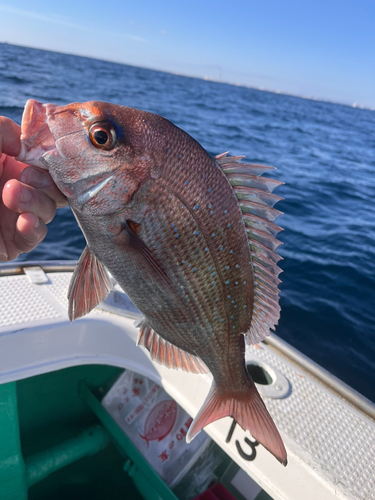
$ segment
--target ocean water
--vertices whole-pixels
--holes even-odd
[[[278,167],[272,176],[286,183],[275,192],[286,199],[275,206],[285,213],[277,221],[285,230],[279,236],[283,243],[278,252],[282,255],[281,318],[275,333],[375,402],[375,116],[375,112],[336,104],[309,100],[220,83],[207,81],[98,60],[4,44],[0,44],[0,114],[20,122],[24,104],[28,98],[60,104],[76,101],[103,100],[147,110],[164,116],[189,133],[212,154],[227,152],[246,155],[247,161],[269,164]],[[78,259],[85,245],[84,239],[69,209],[61,209],[50,224],[47,238],[33,252],[21,256],[19,260],[42,259]]]

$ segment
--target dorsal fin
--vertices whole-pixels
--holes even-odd
[[[280,313],[278,285],[282,282],[277,278],[281,270],[276,263],[282,258],[274,252],[281,243],[275,238],[276,234],[283,229],[273,223],[283,213],[273,208],[274,204],[283,199],[271,193],[274,189],[283,183],[276,180],[261,177],[262,174],[274,168],[266,165],[238,163],[244,156],[228,156],[227,152],[213,158],[227,176],[237,198],[243,217],[249,242],[254,282],[254,305],[250,331],[245,335],[247,344],[258,343],[270,334],[270,328],[274,329],[278,322]]]
[[[146,324],[145,320],[143,319],[134,326],[140,326],[140,330],[136,345],[140,345],[146,348],[150,353],[151,359],[169,368],[178,369],[193,373],[209,373],[208,369],[201,359],[193,355],[186,352],[167,341],[160,336]]]

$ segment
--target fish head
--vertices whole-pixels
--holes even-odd
[[[133,195],[144,181],[151,176],[155,166],[155,159],[148,152],[148,144],[146,140],[147,116],[152,114],[127,107],[96,101],[59,106],[52,104],[44,104],[30,99],[25,106],[21,127],[21,152],[18,159],[25,163],[47,169],[58,187],[68,199],[70,205],[78,210],[105,214],[120,210],[125,205],[129,204]]]

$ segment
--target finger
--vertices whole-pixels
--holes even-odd
[[[16,226],[16,230],[14,236],[14,243],[20,253],[24,252],[28,252],[34,249],[45,237],[47,232],[47,228],[43,221],[41,221],[34,213],[23,213],[18,218]]]
[[[10,156],[14,156],[15,157],[19,155],[21,147],[20,141],[21,131],[21,127],[14,122],[8,118],[4,117],[0,117],[0,153],[4,153]]]
[[[57,187],[53,180],[47,171],[44,170],[37,167],[29,166],[22,170],[19,177],[19,181],[25,184],[27,184],[41,191],[51,199],[55,202],[57,207],[60,208],[67,205],[67,201],[65,197]]]
[[[16,213],[10,210],[2,203],[0,203],[0,233],[1,251],[0,260],[5,261],[12,260],[18,256],[20,252],[15,248],[14,243],[14,236],[16,224],[19,215]]]
[[[15,212],[21,213],[28,212],[34,214],[45,223],[49,223],[55,215],[56,209],[56,204],[54,201],[41,191],[20,182],[12,178],[5,186],[3,192],[3,201],[7,208]]]
[[[11,179],[18,179],[21,172],[27,166],[23,163],[18,161],[13,157],[9,156],[5,156],[3,159],[3,171],[1,176],[0,183],[1,188]],[[1,142],[1,135],[0,140]]]

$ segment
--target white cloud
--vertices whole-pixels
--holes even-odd
[[[17,8],[6,4],[0,4],[0,11],[10,14],[26,17],[43,21],[50,23],[54,23],[79,30],[84,30],[94,32],[96,33],[96,29],[88,26],[79,24],[72,22],[65,16],[61,16],[53,14],[46,15],[22,9]],[[107,32],[108,34],[141,42],[147,42],[147,40],[142,37],[125,33]],[[106,32],[102,30],[102,34]]]

